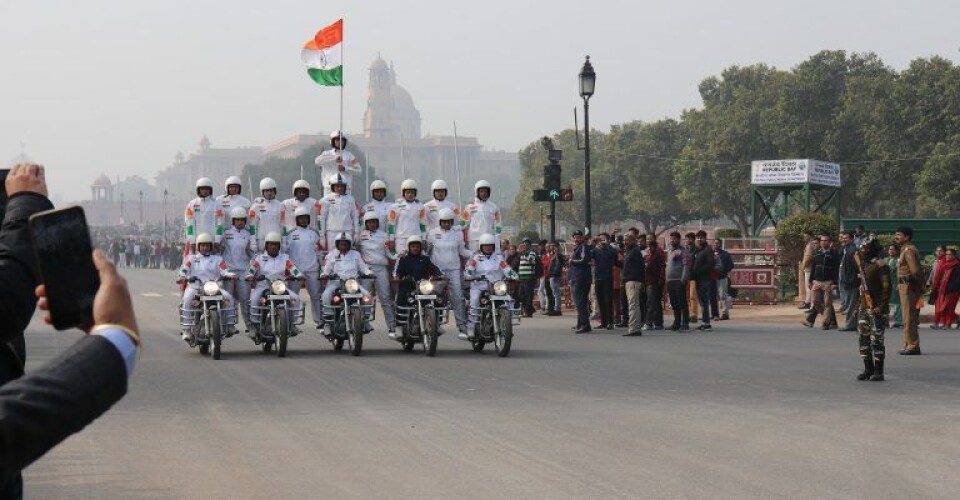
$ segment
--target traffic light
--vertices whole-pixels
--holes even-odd
[[[544,166],[544,180],[543,185],[545,189],[549,190],[560,189],[561,183],[561,165],[554,163]]]
[[[548,202],[552,201],[557,202],[564,202],[573,201],[573,189],[533,189],[533,198],[535,202]]]
[[[565,202],[573,201],[573,189],[559,189],[559,201],[567,201]]]

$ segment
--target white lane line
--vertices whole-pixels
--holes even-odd
[[[170,292],[170,295],[176,297],[180,297],[182,294],[179,292]]]
[[[158,293],[142,293],[140,294],[144,297],[161,297],[162,295]]]

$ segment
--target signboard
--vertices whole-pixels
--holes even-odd
[[[775,288],[774,275],[775,268],[771,267],[763,268],[736,268],[731,271],[728,276],[732,287],[745,289],[754,289]]]
[[[751,165],[751,184],[756,185],[811,184],[835,187],[840,187],[841,183],[840,174],[840,165],[811,159],[788,159],[786,160],[769,160],[753,161]]]

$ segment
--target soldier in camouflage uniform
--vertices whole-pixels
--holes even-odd
[[[885,356],[884,333],[886,327],[892,290],[890,268],[882,257],[882,247],[876,239],[866,239],[861,245],[855,259],[861,279],[861,294],[858,315],[859,351],[864,363],[864,371],[856,377],[859,380],[883,381],[884,377],[883,369]]]

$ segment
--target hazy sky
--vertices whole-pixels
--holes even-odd
[[[361,131],[368,66],[378,53],[395,63],[399,82],[410,91],[422,115],[424,132],[449,135],[456,120],[460,134],[478,136],[486,147],[515,150],[545,134],[572,126],[572,108],[579,103],[576,76],[587,53],[592,57],[598,76],[590,115],[596,128],[636,119],[654,120],[700,104],[696,89],[700,80],[729,66],[763,62],[788,69],[823,48],[877,52],[888,65],[901,69],[913,58],[938,54],[958,62],[960,2],[952,1],[696,1],[654,2],[598,0],[586,1],[376,1],[209,0],[111,1],[0,0],[0,163],[17,156],[22,140],[29,156],[48,165],[52,190],[69,200],[88,197],[91,180],[102,171],[112,177],[137,173],[148,177],[170,162],[177,151],[192,152],[205,132],[215,147],[263,146],[293,135],[337,128],[338,90],[316,86],[307,76],[300,60],[300,48],[317,30],[341,17],[345,17],[345,130]]]

